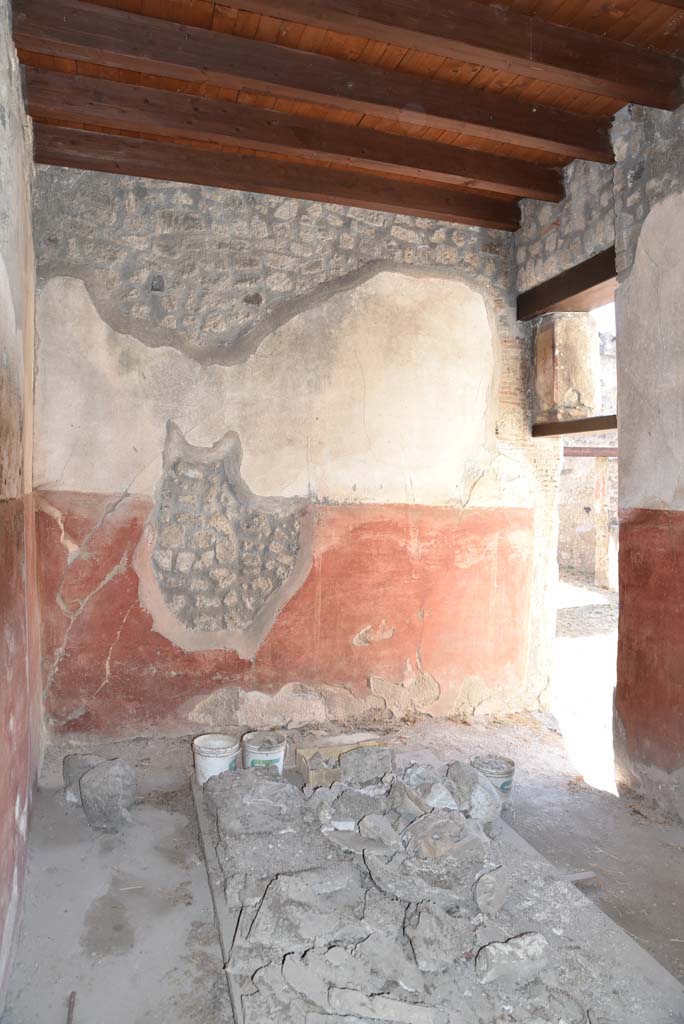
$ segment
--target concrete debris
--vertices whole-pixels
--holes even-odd
[[[350,786],[360,789],[368,787],[378,787],[385,791],[384,779],[393,769],[392,753],[389,749],[375,746],[367,746],[354,749],[340,755],[339,761],[340,767],[340,781]]]
[[[80,780],[84,773],[99,764],[105,759],[97,755],[91,754],[74,754],[65,755],[63,762],[64,799],[68,803],[81,805]]]
[[[123,760],[116,758],[111,760],[103,761],[88,770],[81,776],[79,784],[82,804],[89,824],[93,828],[109,832],[115,832],[131,821],[129,809],[136,797],[136,779],[132,768]]]
[[[372,796],[359,789],[345,789],[335,801],[331,808],[332,816],[332,823],[334,828],[352,830],[356,828],[361,819],[370,814],[376,814],[381,815],[386,808],[385,800],[378,796]]]
[[[502,807],[501,799],[497,791],[487,778],[470,765],[455,761],[450,764],[447,770],[447,783],[457,802],[460,809],[470,817],[479,821],[484,825],[491,825],[500,815]]]
[[[406,933],[410,939],[417,964],[421,971],[430,972],[442,971],[472,951],[475,940],[475,933],[469,918],[447,912],[433,902],[420,903],[405,926]]]
[[[304,797],[300,790],[279,776],[275,768],[250,768],[255,784],[250,784],[243,772],[225,772],[209,779],[205,785],[205,791],[219,818],[219,827],[222,835],[260,834],[294,830],[304,815]]]
[[[388,848],[394,850],[401,849],[403,845],[401,837],[393,825],[388,814],[369,814],[359,821],[359,831],[362,837],[376,840]]]
[[[210,780],[204,789],[218,823],[218,860],[223,873],[226,905],[234,912],[237,930],[225,967],[242,1024],[382,1024],[492,1024],[502,1006],[511,1007],[510,1020],[527,1024],[565,1023],[565,1017],[546,1018],[543,1008],[546,975],[535,981],[546,966],[548,945],[542,934],[515,931],[503,908],[506,892],[503,868],[487,860],[494,845],[484,832],[500,806],[474,769],[457,763],[446,768],[414,764],[397,777],[389,751],[373,745],[340,755],[340,780],[302,792],[270,770],[235,771]]]
[[[481,836],[470,828],[469,822],[459,812],[441,811],[435,810],[423,816],[406,828],[403,834],[408,854],[421,860],[443,859],[450,857],[473,857],[481,863],[485,852]]]
[[[442,860],[418,860],[399,852],[389,859],[369,853],[365,856],[365,862],[374,883],[384,892],[407,902],[433,901],[445,907],[457,907],[474,908],[472,901],[472,878],[483,862],[480,856],[478,866],[463,860],[450,858]]]
[[[540,933],[527,933],[512,938],[504,942],[493,942],[479,950],[475,962],[475,968],[478,979],[484,984],[523,984],[538,976],[547,963],[548,955],[548,942]]]
[[[475,901],[480,912],[486,917],[491,917],[497,914],[505,902],[507,891],[504,872],[500,866],[483,873],[476,882],[474,891]]]
[[[280,875],[270,884],[258,909],[248,937],[257,943],[266,945],[282,954],[295,951],[304,952],[318,942],[334,935],[339,942],[356,943],[368,937],[370,930],[363,922],[362,915],[365,892],[359,870],[350,864],[337,864],[333,867],[301,872],[295,875]]]
[[[394,1022],[392,1024],[435,1024],[436,1020],[435,1011],[429,1007],[400,1001],[383,995],[373,995],[369,996],[355,990],[332,988],[329,996],[331,1009],[345,1015],[347,1020],[350,1014],[363,1015],[372,1021]]]

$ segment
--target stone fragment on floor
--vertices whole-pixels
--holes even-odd
[[[530,933],[510,938],[504,942],[493,942],[484,947],[478,952],[475,964],[475,968],[478,979],[484,984],[522,984],[538,976],[546,964],[548,956],[548,943],[544,936],[537,933]]]
[[[129,810],[136,797],[136,778],[133,769],[123,760],[116,758],[101,762],[88,770],[81,776],[79,784],[82,804],[88,822],[92,828],[109,832],[117,832],[131,821]]]
[[[85,772],[99,764],[106,759],[94,754],[80,754],[75,753],[64,756],[63,764],[64,798],[67,803],[81,805],[80,781]]]

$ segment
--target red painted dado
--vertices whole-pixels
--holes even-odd
[[[284,607],[251,663],[227,650],[187,653],[153,630],[151,616],[138,604],[138,579],[131,561],[152,504],[141,498],[52,492],[37,497],[37,524],[43,663],[48,715],[54,728],[138,735],[154,729],[183,730],[194,701],[228,684],[273,693],[288,682],[337,685],[367,696],[369,675],[399,682],[419,664],[439,682],[446,701],[473,678],[492,688],[516,688],[525,682],[533,547],[533,514],[531,510],[477,510],[461,515],[455,510],[408,506],[315,506],[313,566],[304,584]],[[351,641],[368,626],[374,628],[373,643],[355,645]]]
[[[17,499],[0,501],[0,839],[0,935],[16,936],[22,886],[27,854],[27,828],[32,790],[40,754],[41,729],[40,685],[36,675],[29,684],[28,666],[30,654],[26,610],[27,581],[30,599],[24,502]],[[10,958],[0,958],[0,992],[3,986],[2,968]]]
[[[684,512],[639,509],[622,512],[620,526],[620,611],[616,711],[623,727],[627,753],[637,761],[672,772],[684,765]]]

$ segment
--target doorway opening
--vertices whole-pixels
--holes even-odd
[[[588,785],[616,794],[613,746],[613,697],[616,680],[618,613],[618,432],[616,428],[565,436],[559,492],[559,518],[556,659],[550,709],[559,723],[570,758]],[[612,302],[590,312],[595,324],[599,406],[596,415],[608,416],[616,412],[616,343],[615,308]]]

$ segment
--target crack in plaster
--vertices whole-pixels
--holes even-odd
[[[49,693],[62,660],[67,652],[68,644],[71,632],[86,607],[97,594],[114,579],[126,571],[129,565],[129,558],[127,550],[116,566],[102,578],[93,590],[80,600],[75,610],[71,611],[67,606],[62,594],[62,590],[65,584],[70,566],[67,562],[56,596],[57,604],[69,620],[61,643],[54,655],[47,677],[45,693]]]
[[[138,603],[137,596],[129,606],[122,620],[115,636],[112,642],[109,646],[105,662],[105,670],[103,679],[99,686],[90,696],[85,703],[86,708],[99,694],[108,684],[110,680],[111,662],[113,651],[120,639],[128,619],[132,611]]]

